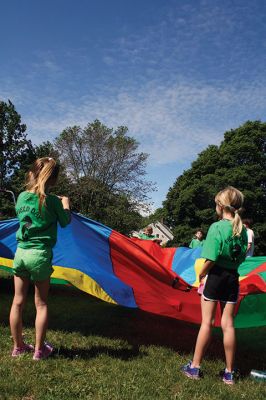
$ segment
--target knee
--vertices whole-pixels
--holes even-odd
[[[25,303],[25,298],[22,296],[15,295],[13,301],[13,306],[17,307],[18,308],[23,308],[23,307]]]
[[[202,324],[201,325],[203,329],[212,329],[213,325],[213,321],[211,320],[205,320],[207,321],[202,321]]]
[[[230,329],[234,329],[234,322],[233,318],[231,319],[221,320],[221,327],[223,331],[226,331]]]
[[[44,300],[40,298],[35,298],[35,303],[36,309],[40,309],[46,307],[47,307],[47,302]]]

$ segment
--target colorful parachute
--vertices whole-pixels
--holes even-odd
[[[69,283],[84,291],[105,301],[129,307],[137,308],[154,313],[199,324],[201,320],[200,297],[197,292],[198,282],[196,277],[204,259],[200,258],[201,248],[194,249],[182,248],[162,248],[155,243],[134,238],[128,238],[101,224],[77,214],[72,214],[72,223],[66,228],[58,230],[58,241],[54,251],[53,263],[54,267],[53,280],[59,283]],[[253,327],[266,325],[266,257],[253,257],[244,262],[240,268],[240,300],[237,308],[236,327]],[[16,247],[15,234],[18,228],[18,219],[0,221],[0,268],[10,270]],[[220,309],[216,316],[215,325],[220,326]]]

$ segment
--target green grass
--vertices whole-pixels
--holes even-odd
[[[221,334],[219,330],[215,330],[211,346],[202,366],[205,376],[201,381],[192,381],[180,374],[180,367],[191,357],[198,330],[197,326],[131,309],[123,308],[100,301],[72,288],[60,286],[52,286],[49,301],[50,321],[47,339],[56,346],[55,354],[49,359],[39,362],[34,362],[29,355],[16,359],[11,359],[10,352],[12,345],[8,323],[8,316],[12,298],[13,288],[11,279],[0,279],[0,400],[16,400],[65,400],[86,399],[105,400],[163,399],[233,400],[246,399],[261,400],[266,398],[266,384],[252,381],[248,376],[251,368],[266,369],[265,357],[266,343],[265,345],[266,328],[237,330],[238,340],[237,364],[244,375],[235,387],[227,387],[217,378],[218,371],[224,367]],[[28,342],[34,342],[34,317],[33,294],[31,289],[24,315],[24,334]]]

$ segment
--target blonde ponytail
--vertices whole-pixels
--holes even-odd
[[[38,195],[39,199],[39,211],[41,214],[42,206],[45,205],[46,194],[45,192],[49,186],[55,183],[57,179],[59,171],[59,167],[56,162],[53,158],[44,157],[44,158],[37,159],[31,168],[29,172],[27,177],[26,186],[27,190],[32,191]]]
[[[244,201],[244,197],[242,193],[237,189],[231,186],[229,186],[223,190],[218,193],[215,198],[215,201],[218,202],[225,211],[230,213],[233,217],[232,224],[233,232],[233,236],[240,236],[243,228],[242,220],[239,214],[242,210],[242,206]]]
[[[233,236],[240,236],[243,228],[243,225],[242,220],[239,214],[239,210],[236,210],[235,213],[232,223],[233,231]]]

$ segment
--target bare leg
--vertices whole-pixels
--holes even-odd
[[[30,280],[26,278],[14,276],[14,284],[15,292],[13,301],[10,313],[10,323],[11,333],[13,338],[14,344],[14,349],[19,348],[23,346],[22,327],[22,315],[23,309],[26,301]]]
[[[217,305],[217,302],[204,300],[203,295],[201,298],[202,320],[201,326],[198,335],[194,355],[193,360],[191,365],[192,369],[194,367],[199,368],[203,357],[206,350],[209,344],[211,337],[212,327]]]
[[[41,349],[44,343],[48,322],[48,312],[47,301],[50,284],[50,278],[44,281],[39,281],[35,282],[35,298],[36,314],[35,327],[36,331],[36,335],[35,352]]]
[[[234,316],[235,304],[226,303],[223,307],[222,319],[221,320],[221,325],[223,332],[223,340],[225,353],[226,363],[226,367],[229,372],[233,372],[234,365],[236,346],[236,340],[234,324]]]

